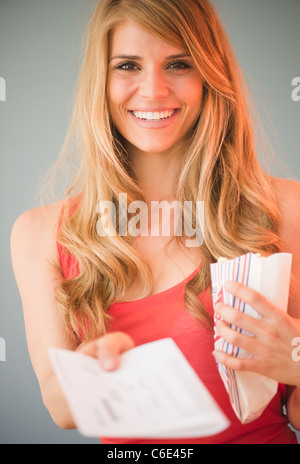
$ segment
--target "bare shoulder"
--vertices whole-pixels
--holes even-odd
[[[59,216],[63,204],[63,200],[29,210],[24,212],[16,218],[11,231],[11,250],[13,260],[22,251],[28,256],[32,253],[36,254],[38,253],[50,260],[57,262],[58,256],[56,250],[56,235]]]
[[[73,349],[77,342],[67,331],[61,315],[61,307],[57,304],[56,295],[57,286],[61,280],[62,276],[57,247],[56,238],[60,212],[63,205],[63,201],[25,211],[15,220],[11,233],[11,258],[15,277],[21,299],[30,357],[42,390],[47,384],[47,380],[52,372],[46,348],[53,346],[68,349]]]
[[[13,229],[17,228],[21,228],[33,230],[41,230],[50,226],[54,226],[58,219],[63,203],[63,201],[60,201],[28,210],[24,212],[19,216],[17,218],[14,224]]]
[[[282,221],[282,228],[284,233],[292,233],[299,227],[300,215],[300,182],[293,180],[289,180],[287,179],[270,177],[271,184],[280,210]]]
[[[300,279],[300,243],[299,239],[300,233],[300,184],[298,181],[282,179],[272,178],[272,183],[277,200],[281,215],[280,235],[282,239],[283,251],[292,254],[293,291],[290,297],[288,310],[289,314],[300,319],[300,307],[299,303],[300,299],[300,288],[297,283]]]
[[[274,191],[278,197],[279,198],[283,199],[288,197],[293,194],[298,192],[299,195],[300,193],[300,182],[296,180],[292,180],[288,179],[272,177],[269,176],[268,179],[273,187]]]

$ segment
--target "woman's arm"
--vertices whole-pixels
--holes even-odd
[[[60,209],[62,205],[58,203],[46,207],[44,216],[41,208],[36,209],[25,212],[16,220],[11,233],[11,252],[14,271],[22,302],[25,322],[26,333],[29,352],[33,367],[39,382],[43,401],[53,420],[60,428],[71,429],[77,428],[49,360],[47,352],[47,347],[53,347],[72,350],[98,359],[104,370],[112,370],[117,368],[120,354],[134,347],[134,342],[129,336],[121,332],[115,332],[89,342],[78,345],[73,338],[68,335],[64,327],[55,298],[55,289],[61,278],[60,268],[55,237],[55,227]]]
[[[281,234],[287,251],[293,254],[292,270],[295,276],[295,289],[289,300],[288,314],[300,320],[300,288],[299,284],[300,280],[300,244],[299,240],[300,232],[300,186],[299,182],[287,182],[286,185],[290,188],[284,189],[282,185],[278,185],[277,192],[277,196],[284,219],[282,226]],[[300,430],[300,387],[291,386],[287,386],[287,394],[288,398],[286,406],[287,415],[291,424],[295,429]],[[293,361],[299,365],[300,363],[298,358]],[[293,344],[293,349],[296,347]]]
[[[55,236],[55,227],[61,205],[60,203],[55,203],[44,208],[45,214],[41,207],[28,211],[19,216],[14,225],[11,234],[11,252],[13,267],[22,302],[29,354],[39,383],[43,401],[53,420],[59,427],[69,429],[75,428],[75,424],[51,366],[47,352],[47,347],[54,347],[75,350],[76,346],[75,340],[66,333],[55,299],[55,288],[61,278]]]

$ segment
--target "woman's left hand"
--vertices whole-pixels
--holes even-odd
[[[217,361],[232,369],[255,372],[273,379],[281,383],[300,388],[300,350],[296,348],[300,341],[300,319],[293,318],[275,306],[261,294],[237,282],[233,282],[233,288],[225,287],[230,293],[249,305],[258,312],[261,318],[256,319],[222,303],[215,305],[215,311],[222,319],[217,324],[217,329],[220,336],[233,345],[239,347],[250,354],[251,358],[236,358],[218,350],[213,353]],[[250,336],[232,329],[229,324],[234,325],[254,335]],[[295,356],[296,349],[299,355]]]

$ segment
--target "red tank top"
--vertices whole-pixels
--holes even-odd
[[[113,317],[112,331],[123,331],[133,338],[137,346],[142,344],[168,337],[173,339],[231,423],[228,429],[218,435],[202,438],[180,439],[143,439],[107,437],[100,437],[102,444],[229,444],[298,444],[296,434],[289,428],[287,419],[283,412],[283,408],[286,398],[286,389],[284,385],[280,384],[276,395],[261,416],[250,424],[242,425],[236,416],[232,408],[226,391],[218,371],[215,360],[212,355],[214,343],[212,334],[199,324],[190,314],[184,304],[184,286],[197,272],[199,267],[188,277],[180,283],[173,287],[154,295],[130,302],[112,304],[108,311]],[[75,277],[79,271],[77,262],[74,256],[65,253],[64,247],[57,243],[58,251],[63,275],[67,280]],[[211,315],[213,314],[213,305],[210,293],[206,290],[197,296]]]

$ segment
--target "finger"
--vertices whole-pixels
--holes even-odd
[[[263,317],[269,317],[273,315],[276,311],[276,307],[267,300],[263,295],[252,289],[240,283],[233,281],[225,282],[224,286],[228,292],[239,298],[239,299],[248,304],[254,309]]]
[[[97,340],[93,340],[88,342],[83,342],[80,346],[79,345],[75,351],[80,353],[81,354],[95,358],[98,358],[98,353]]]
[[[237,330],[232,329],[228,324],[221,321],[217,322],[217,330],[219,335],[226,341],[232,345],[241,349],[255,356],[258,356],[261,348],[256,337],[244,334],[241,333]]]
[[[122,332],[115,332],[106,335],[98,340],[98,358],[103,369],[108,370],[114,370],[118,368],[120,359],[119,358],[121,354],[135,347],[134,340],[126,334]]]
[[[223,304],[219,304],[215,306],[215,312],[225,321],[243,330],[256,336],[264,335],[264,330],[262,320],[254,318],[240,311],[239,310]]]
[[[126,334],[122,332],[112,332],[114,333],[107,334],[102,337],[98,339],[83,343],[75,350],[84,355],[90,356],[94,358],[99,359],[101,365],[103,369],[108,370],[112,370],[116,369],[119,365],[119,358],[120,354],[134,347],[134,343],[132,339]]]
[[[221,351],[215,351],[212,353],[217,362],[218,362],[229,368],[237,371],[241,371],[258,372],[259,370],[259,366],[257,360],[254,358],[240,358],[229,355]]]

